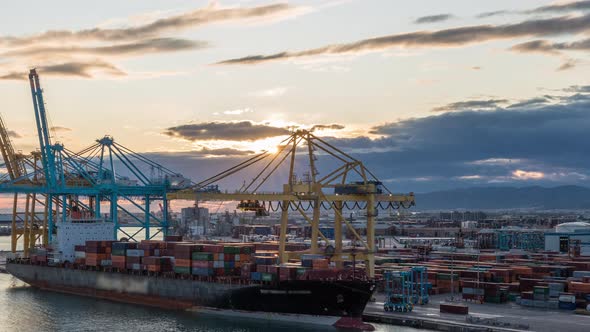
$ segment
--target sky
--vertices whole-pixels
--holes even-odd
[[[54,142],[60,141],[71,150],[82,150],[104,135],[112,135],[118,143],[149,156],[197,181],[262,150],[273,151],[293,128],[307,129],[364,162],[394,192],[420,192],[474,186],[551,186],[574,184],[590,186],[589,129],[590,84],[589,79],[590,1],[535,1],[416,0],[409,2],[385,0],[247,1],[194,1],[171,0],[82,2],[70,0],[31,3],[11,2],[0,13],[0,111],[16,149],[27,152],[39,148],[27,74],[32,66],[39,69]]]

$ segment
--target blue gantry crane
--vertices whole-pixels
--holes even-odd
[[[410,312],[413,310],[412,297],[412,271],[384,271],[385,290],[386,298],[384,304],[384,310],[387,311]]]
[[[423,305],[429,303],[429,296],[428,292],[432,285],[427,281],[427,268],[423,266],[415,266],[411,268],[411,285],[412,293],[411,300],[413,304],[418,304]]]
[[[44,208],[44,215],[48,242],[52,241],[55,224],[69,219],[104,219],[114,223],[114,239],[121,232],[134,241],[142,231],[148,240],[160,233],[166,233],[169,225],[167,193],[190,187],[193,183],[181,175],[118,143],[110,136],[103,137],[87,148],[79,152],[73,152],[58,142],[52,142],[43,93],[37,71],[33,69],[28,73],[33,103],[40,150],[22,164],[24,169],[11,178],[0,183],[0,193],[23,194],[37,195],[45,198],[36,200],[33,204],[41,204]],[[163,206],[161,215],[149,211],[153,202]],[[108,213],[102,213],[100,205],[108,205]],[[35,242],[27,245],[33,247]],[[152,227],[158,230],[152,232]],[[16,247],[13,243],[13,252]]]

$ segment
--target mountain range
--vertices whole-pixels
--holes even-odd
[[[473,187],[423,193],[416,193],[416,210],[446,210],[465,209],[472,210],[476,209],[485,210],[528,209],[542,210],[561,209],[590,209],[590,188],[572,185],[546,188],[538,186],[520,187]]]

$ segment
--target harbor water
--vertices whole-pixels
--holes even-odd
[[[128,304],[39,290],[31,287],[8,274],[0,272],[0,331],[46,332],[59,331],[127,331],[132,330],[145,332],[150,331],[206,331],[229,332],[280,331],[306,332],[319,331],[337,331],[332,328],[320,328],[316,326],[302,326],[296,322],[288,324],[256,320],[236,320],[181,311],[167,310]],[[410,328],[376,324],[377,331],[392,332],[411,332],[419,330]],[[10,250],[10,237],[0,237],[0,250],[6,251]]]

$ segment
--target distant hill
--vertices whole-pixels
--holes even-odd
[[[476,187],[416,194],[416,210],[425,210],[480,209],[486,210],[509,209],[590,209],[590,188],[570,185],[549,188],[534,186],[518,188],[514,187]]]

